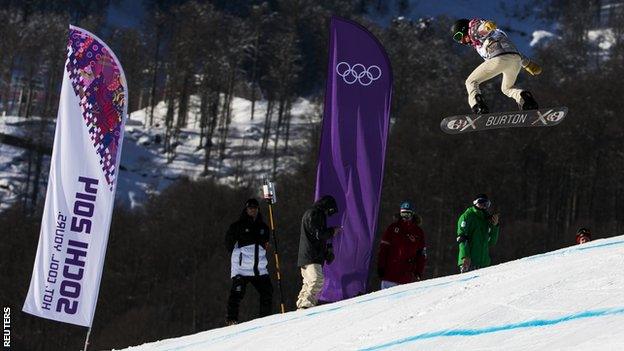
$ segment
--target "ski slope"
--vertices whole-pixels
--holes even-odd
[[[193,335],[151,343],[126,349],[131,351],[266,350],[508,350],[624,350],[624,236],[617,236],[518,260],[463,274],[444,277],[406,285],[311,309],[266,317],[234,326],[211,330]]]

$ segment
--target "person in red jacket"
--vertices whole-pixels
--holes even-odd
[[[576,244],[583,244],[588,242],[591,241],[591,233],[589,229],[584,227],[582,227],[577,230],[576,237]]]
[[[421,219],[415,212],[414,207],[410,202],[406,201],[400,205],[400,217],[386,229],[381,239],[378,257],[378,273],[381,280],[381,290],[401,284],[411,283],[422,279],[427,257],[425,239],[425,234],[420,227]]]

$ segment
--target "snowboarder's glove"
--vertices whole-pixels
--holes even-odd
[[[328,251],[325,257],[325,261],[327,264],[331,264],[335,258],[335,256],[333,252],[331,250],[329,253]]]
[[[495,23],[491,21],[486,21],[483,25],[483,27],[482,27],[485,31],[489,33],[490,32],[496,29],[497,27]]]
[[[490,223],[495,226],[497,226],[499,223],[499,214],[497,213],[493,213],[489,218]]]
[[[524,69],[532,75],[536,76],[537,75],[541,74],[542,70],[541,66],[534,62],[529,60],[527,64],[523,66]]]

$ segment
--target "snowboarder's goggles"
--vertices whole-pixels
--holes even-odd
[[[463,32],[459,31],[453,35],[453,40],[459,43],[461,43],[461,41],[465,34]]]
[[[489,208],[491,204],[490,200],[483,198],[479,198],[473,201],[474,206],[475,205],[481,205],[482,207]]]
[[[413,212],[408,210],[402,210],[400,213],[401,218],[409,218],[413,216]]]

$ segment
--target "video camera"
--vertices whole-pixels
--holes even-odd
[[[263,193],[263,197],[267,202],[271,204],[275,204],[277,201],[275,190],[275,184],[267,179],[267,180],[264,181],[264,185],[262,187]]]

